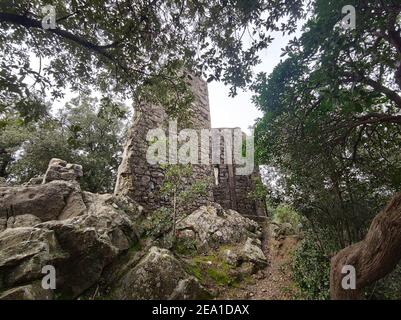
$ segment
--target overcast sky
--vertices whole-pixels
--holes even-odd
[[[259,112],[251,102],[252,94],[251,92],[245,92],[241,91],[235,98],[231,98],[228,96],[229,92],[229,88],[220,83],[213,82],[208,85],[211,114],[212,127],[240,127],[244,132],[249,132],[248,128],[254,124],[256,119],[261,116],[261,112]],[[293,39],[295,35],[287,36],[283,37],[281,33],[274,34],[275,40],[261,55],[262,62],[255,70],[258,72],[262,71],[270,74],[274,68],[280,61],[281,49],[285,47],[290,39]]]

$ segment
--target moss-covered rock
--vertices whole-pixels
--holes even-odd
[[[130,270],[122,277],[117,282],[111,295],[112,299],[174,299],[202,299],[209,296],[208,292],[203,288],[196,278],[187,273],[182,264],[169,250],[163,249],[156,247],[151,247],[147,254]]]

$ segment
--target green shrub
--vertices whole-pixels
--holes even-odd
[[[365,298],[371,300],[401,300],[401,263],[399,263],[393,272],[392,272],[384,278],[378,281],[367,289],[365,292]]]
[[[150,237],[154,237],[156,238],[168,233],[170,229],[171,230],[173,222],[172,219],[172,214],[170,208],[162,207],[152,213],[144,222],[144,230],[145,236]]]
[[[197,253],[197,249],[196,240],[194,239],[178,237],[175,242],[174,245],[173,249],[177,254],[185,256],[192,256],[196,254]]]
[[[322,300],[329,299],[329,284],[330,264],[330,260],[319,248],[314,240],[310,237],[306,237],[294,252],[293,257],[293,263],[292,267],[293,273],[293,278],[302,295],[302,298],[310,300]]]
[[[275,210],[274,208],[273,216],[273,220],[278,223],[282,224],[283,223],[290,223],[296,231],[300,222],[300,217],[296,211],[290,206],[285,204],[282,205],[279,205]]]

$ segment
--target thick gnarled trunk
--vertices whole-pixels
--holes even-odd
[[[332,258],[331,262],[330,285],[330,292],[331,298],[336,300],[357,299],[361,299],[363,289],[367,286],[373,283],[387,275],[394,269],[401,258],[401,192],[395,196],[384,210],[376,216],[372,223],[365,239],[357,244],[345,248]],[[342,286],[342,281],[345,276],[342,272],[343,267],[347,265],[352,266],[356,269],[356,289],[345,290]]]

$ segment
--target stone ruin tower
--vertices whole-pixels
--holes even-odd
[[[149,130],[159,128],[163,128],[168,135],[168,117],[163,107],[158,105],[147,104],[136,109],[132,125],[128,133],[127,141],[124,148],[123,159],[119,169],[115,190],[115,194],[120,194],[130,197],[143,207],[146,212],[151,212],[161,207],[167,201],[160,194],[160,190],[164,177],[164,172],[160,164],[153,165],[148,163],[146,156],[149,143],[146,138]],[[260,176],[257,167],[250,176],[240,176],[235,174],[236,168],[235,164],[224,164],[224,159],[219,165],[212,165],[211,159],[209,164],[200,164],[192,165],[193,171],[193,179],[206,179],[211,182],[207,195],[190,204],[188,209],[195,209],[202,205],[212,202],[220,203],[223,208],[236,210],[243,215],[265,217],[266,213],[263,205],[257,201],[251,199],[248,195],[254,188],[254,178]],[[187,80],[194,96],[190,111],[192,125],[191,129],[197,130],[200,144],[202,138],[201,129],[211,129],[211,122],[207,83],[200,78],[187,75]],[[198,153],[199,159],[210,154],[211,144],[209,140],[209,147],[207,151],[199,147]],[[223,160],[224,152],[224,139],[221,140],[222,147],[220,155]]]
[[[161,207],[167,201],[160,194],[160,188],[163,182],[164,176],[163,170],[160,165],[152,165],[148,163],[146,156],[149,143],[146,138],[148,131],[152,129],[163,128],[168,135],[168,126],[169,119],[163,107],[157,105],[147,104],[136,108],[133,123],[129,131],[127,141],[124,150],[123,159],[119,169],[115,190],[115,194],[123,194],[130,197],[138,203],[143,206],[146,212],[150,212]],[[190,112],[192,125],[192,129],[198,130],[205,129],[210,129],[211,125],[207,86],[206,83],[199,79],[188,75],[188,81],[194,96]],[[193,179],[207,179],[212,181],[213,177],[212,167],[208,165],[193,165]],[[194,209],[213,200],[212,188],[210,188],[208,195],[192,204],[190,209]],[[199,158],[203,151],[199,150]]]

